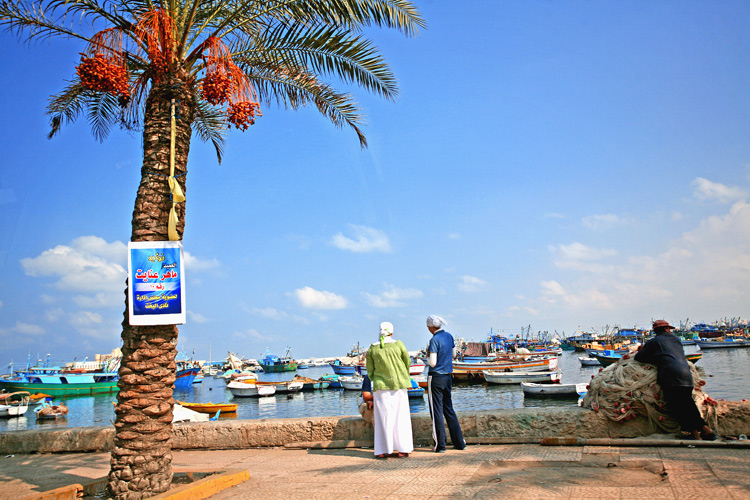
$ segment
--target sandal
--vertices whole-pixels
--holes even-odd
[[[387,454],[379,454],[381,455],[376,455],[376,458],[381,459],[385,459],[387,458]]]
[[[407,458],[409,457],[409,453],[403,453],[399,452],[397,456],[399,457],[397,458]]]

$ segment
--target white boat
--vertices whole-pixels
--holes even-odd
[[[362,390],[363,381],[363,377],[349,377],[343,376],[345,377],[339,377],[339,381],[344,389],[349,390]]]
[[[257,385],[254,383],[249,383],[238,381],[232,381],[227,385],[227,389],[229,390],[233,397],[256,397],[271,396],[276,393],[276,385]]]
[[[521,385],[522,390],[525,394],[537,396],[578,396],[587,392],[586,383],[570,384],[546,384],[527,382],[522,382]]]
[[[491,370],[486,370],[482,372],[485,379],[488,383],[499,384],[518,384],[522,382],[543,382],[552,383],[560,381],[561,375],[560,371],[534,372],[511,372]]]
[[[27,391],[19,391],[0,395],[0,417],[19,417],[25,414],[28,409],[31,394]]]
[[[210,415],[202,413],[200,413],[175,403],[173,410],[173,423],[184,422],[192,422],[209,421]]]
[[[276,394],[287,393],[292,393],[301,391],[305,383],[297,381],[284,381],[280,382],[264,381],[256,381],[253,383],[259,387],[266,386],[274,386]]]
[[[728,337],[723,340],[696,340],[695,343],[702,350],[708,349],[725,348],[741,348],[750,347],[750,340],[743,338],[734,338]]]
[[[427,367],[425,363],[418,359],[413,361],[409,369],[409,373],[411,376],[423,374]]]
[[[581,366],[601,366],[601,364],[598,359],[591,357],[580,357],[577,359],[579,359]]]

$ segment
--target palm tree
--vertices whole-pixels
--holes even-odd
[[[354,130],[362,147],[366,146],[358,107],[350,94],[337,90],[326,80],[333,78],[343,85],[354,85],[392,100],[398,92],[394,76],[375,46],[361,32],[365,26],[393,28],[411,37],[426,25],[414,5],[406,0],[43,0],[0,0],[0,25],[27,41],[60,36],[81,40],[85,47],[74,77],[60,93],[51,97],[48,109],[51,120],[50,138],[83,114],[89,119],[95,138],[104,140],[113,126],[143,132],[143,165],[132,218],[131,241],[157,241],[182,239],[185,215],[184,200],[189,148],[193,134],[215,146],[219,162],[227,129],[232,126],[244,131],[260,114],[260,104],[295,109],[313,104],[338,127],[346,125]],[[123,343],[109,489],[117,499],[141,499],[167,490],[171,483],[171,428],[177,333],[177,326],[130,326],[127,303],[122,328]]]

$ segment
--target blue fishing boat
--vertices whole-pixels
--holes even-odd
[[[344,364],[338,359],[333,362],[329,364],[335,374],[342,375],[352,375],[356,373],[356,366],[354,365]]]
[[[417,382],[413,379],[411,379],[411,388],[408,389],[408,398],[422,398],[425,392],[424,388],[420,387]]]
[[[329,388],[341,388],[342,386],[339,380],[339,375],[335,374],[331,375],[332,374],[326,374],[320,377],[321,382],[327,382]]]
[[[195,378],[201,369],[197,366],[194,366],[192,362],[188,361],[176,361],[176,377],[174,385],[175,389],[191,389]]]
[[[49,360],[42,366],[32,366],[28,364],[26,369],[16,371],[0,376],[0,389],[7,392],[26,391],[32,393],[43,393],[51,396],[88,395],[108,393],[114,393],[118,391],[118,371],[120,364],[120,357],[113,357],[97,365],[96,371],[84,368],[49,366]]]

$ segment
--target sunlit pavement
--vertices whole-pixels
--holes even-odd
[[[371,449],[306,450],[280,448],[216,451],[174,451],[173,468],[199,471],[249,469],[251,479],[210,496],[213,500],[296,498],[314,499],[413,498],[495,498],[511,500],[600,498],[605,499],[750,499],[750,449],[511,445],[471,445],[462,451],[448,449],[447,453],[439,454],[419,448],[408,458],[375,459]],[[18,498],[74,483],[83,483],[104,477],[109,469],[109,453],[81,453],[75,454],[20,455],[0,457],[1,498]]]

